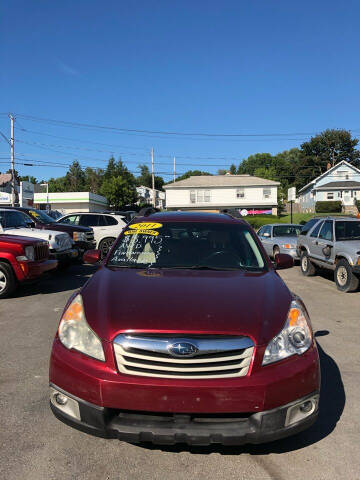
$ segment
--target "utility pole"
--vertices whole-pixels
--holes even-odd
[[[152,202],[154,209],[156,206],[155,189],[154,171],[154,148],[152,148],[151,151],[152,172]]]
[[[12,205],[14,208],[15,204],[15,166],[14,145],[14,122],[15,120],[12,114],[9,114],[9,116],[11,124],[11,136],[10,140],[11,154],[11,191]]]
[[[175,183],[176,177],[176,158],[174,155],[173,160],[173,180]]]

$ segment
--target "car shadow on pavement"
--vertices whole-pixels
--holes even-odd
[[[256,445],[228,446],[224,446],[215,444],[207,447],[200,447],[183,445],[163,446],[148,444],[141,444],[141,446],[150,449],[178,453],[186,451],[193,454],[200,454],[219,453],[223,455],[239,455],[243,453],[254,455],[278,454],[298,450],[311,445],[319,441],[329,435],[335,428],[341,416],[344,409],[346,397],[340,371],[335,361],[328,355],[324,351],[321,346],[317,344],[319,353],[321,370],[321,385],[319,415],[317,420],[314,425],[307,430],[291,437],[269,443]],[[327,330],[317,332],[316,336],[323,336],[329,334]]]
[[[77,289],[83,286],[86,282],[96,271],[98,267],[92,265],[76,264],[71,266],[67,270],[54,272],[46,275],[40,279],[32,283],[21,286],[11,298],[17,298],[42,294],[50,294],[64,291],[69,291]]]

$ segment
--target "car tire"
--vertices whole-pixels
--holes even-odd
[[[5,298],[11,295],[16,288],[16,281],[15,276],[13,270],[11,266],[4,262],[0,262],[0,298]]]
[[[101,259],[105,258],[107,254],[111,248],[116,239],[117,238],[111,237],[106,237],[100,241],[98,249],[100,250],[101,254]]]
[[[316,267],[315,266],[311,261],[307,252],[303,251],[301,254],[300,259],[300,265],[301,271],[304,276],[312,276],[316,275],[317,271]]]
[[[275,256],[280,253],[280,248],[277,246],[276,245],[273,249],[273,257],[275,260]]]
[[[353,292],[357,290],[359,286],[360,281],[358,277],[353,273],[350,265],[347,260],[341,259],[336,263],[336,268],[334,274],[334,279],[338,290],[347,293]]]

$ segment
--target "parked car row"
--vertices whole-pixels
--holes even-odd
[[[306,276],[314,276],[319,269],[334,271],[334,278],[337,288],[343,292],[352,292],[358,289],[360,282],[360,219],[353,217],[324,217],[310,219],[305,225],[279,224],[265,225],[258,230],[258,235],[268,255],[274,257],[278,253],[288,252],[294,259],[300,260],[301,273]]]
[[[10,295],[18,285],[26,281],[39,277],[45,272],[56,269],[63,269],[75,262],[81,261],[85,252],[98,248],[101,253],[101,258],[104,258],[115,240],[126,225],[123,216],[110,214],[82,213],[67,215],[55,220],[43,211],[32,208],[12,207],[0,207],[0,299]]]

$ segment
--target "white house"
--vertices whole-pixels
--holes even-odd
[[[152,196],[152,189],[146,186],[138,186],[140,187],[136,187],[136,188],[139,198],[138,204],[141,203],[145,203],[152,204],[153,199]],[[155,207],[161,209],[165,208],[165,192],[160,191],[155,189]]]
[[[212,176],[192,176],[184,180],[178,181],[164,186],[166,193],[166,208],[169,210],[198,210],[215,212],[224,209],[253,210],[257,213],[277,213],[277,190],[280,183],[278,182],[248,175],[216,175]]]
[[[38,208],[46,208],[47,204],[51,205],[51,210],[59,210],[65,213],[80,212],[102,212],[108,208],[108,203],[106,198],[100,195],[95,194],[91,192],[58,192],[54,193],[34,193],[34,205]]]
[[[344,211],[350,212],[354,209],[355,199],[360,200],[360,170],[346,161],[342,161],[337,164],[316,178],[299,190],[298,202],[302,212],[315,212],[315,205],[317,201],[329,201],[338,200],[342,202]]]

